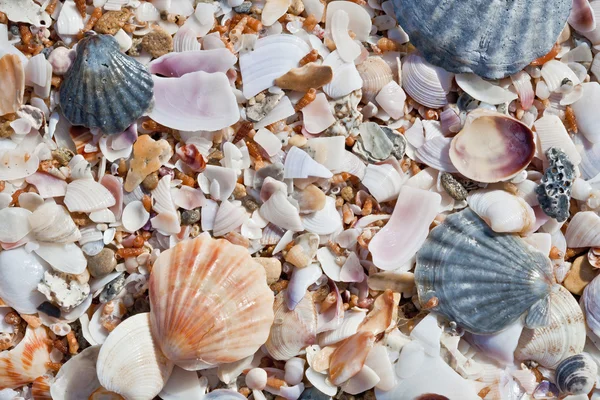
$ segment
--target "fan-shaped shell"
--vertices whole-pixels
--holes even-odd
[[[0,388],[16,388],[32,382],[46,372],[47,368],[46,364],[50,362],[51,341],[44,326],[33,329],[28,326],[25,336],[17,346],[9,351],[4,351],[0,353]]]
[[[494,0],[483,3],[477,0],[393,0],[399,25],[410,35],[411,41],[428,61],[449,71],[458,73],[471,72],[490,79],[498,79],[517,72],[534,60],[549,52],[565,25],[571,6],[571,0],[536,0],[508,2],[501,0]],[[531,21],[544,21],[543,28]]]
[[[448,104],[446,95],[450,89],[454,75],[442,69],[429,64],[423,57],[416,53],[412,53],[403,59],[402,76],[402,85],[407,94],[416,101],[427,107],[436,108],[440,108]]]
[[[362,92],[362,99],[364,103],[372,102],[383,87],[391,81],[393,80],[393,74],[389,65],[381,57],[375,56],[371,56],[356,67],[363,81]]]
[[[575,395],[582,394],[587,395],[593,388],[596,382],[596,376],[598,369],[596,362],[586,353],[582,353],[570,357],[562,361],[556,368],[555,383],[562,394],[570,394]]]
[[[67,361],[61,368],[57,374],[54,382],[51,386],[51,395],[56,400],[76,400],[89,397],[100,385],[97,377],[96,366],[100,346],[96,345],[87,348]]]
[[[433,229],[425,243],[417,255],[417,263],[415,271],[415,281],[421,303],[433,306],[433,310],[443,315],[468,331],[479,334],[489,334],[501,331],[517,319],[536,303],[544,301],[550,292],[552,284],[552,269],[549,259],[540,252],[529,250],[525,243],[515,236],[495,233],[490,227],[471,210],[467,210],[450,215],[441,225]]]
[[[266,283],[265,269],[253,261],[245,248],[234,245],[225,240],[212,239],[207,235],[202,235],[192,240],[187,240],[162,253],[154,264],[149,283],[152,331],[165,355],[177,365],[188,370],[201,369],[211,365],[234,362],[253,354],[266,342],[273,319],[273,294]]]
[[[535,361],[547,368],[555,368],[561,361],[570,356],[580,353],[584,348],[586,337],[584,317],[579,305],[571,293],[562,286],[558,286],[558,290],[550,295],[550,322],[549,326],[532,329],[524,329],[515,352],[515,358],[520,361],[531,360]]]
[[[81,125],[91,128],[99,128],[103,133],[112,134],[122,132],[147,110],[151,102],[153,94],[153,82],[151,76],[143,65],[132,58],[123,54],[119,50],[118,42],[111,35],[94,35],[82,39],[77,46],[77,55],[60,88],[60,101],[62,110],[66,118],[74,125]]]

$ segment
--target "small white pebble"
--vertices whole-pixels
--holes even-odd
[[[257,390],[262,390],[266,387],[267,381],[267,373],[264,369],[260,368],[253,368],[247,373],[246,378],[246,384],[250,389]]]

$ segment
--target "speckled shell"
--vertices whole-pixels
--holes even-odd
[[[89,128],[98,128],[104,133],[113,134],[122,132],[147,110],[152,100],[153,92],[153,82],[151,76],[143,65],[132,58],[121,53],[117,42],[111,35],[93,35],[82,39],[77,46],[77,56],[72,66],[67,73],[60,89],[60,105],[65,116],[73,125],[82,125]]]
[[[183,241],[161,254],[154,264],[149,283],[149,295],[151,307],[151,325],[153,334],[165,355],[178,366],[188,370],[203,369],[215,365],[237,361],[254,354],[267,340],[274,317],[273,310],[274,297],[266,282],[265,268],[252,260],[247,250],[222,239],[212,239],[206,233],[194,239]]]
[[[588,394],[593,388],[595,384],[598,367],[594,360],[587,353],[582,353],[570,357],[562,361],[556,368],[555,382],[557,386],[562,394],[570,394],[574,395],[583,394]]]
[[[479,0],[393,0],[399,25],[409,34],[411,43],[415,45],[430,63],[455,73],[472,72],[486,78],[495,79],[501,78],[517,72],[534,60],[549,52],[565,25],[571,8],[571,0],[522,0],[518,1],[492,0],[483,2]]]
[[[524,242],[516,236],[496,233],[471,210],[466,210],[450,215],[442,224],[431,231],[427,240],[417,255],[417,263],[415,271],[415,279],[421,304],[435,305],[436,299],[438,304],[433,309],[469,332],[480,334],[490,334],[501,331],[522,315],[538,301],[544,301],[550,292],[552,285],[552,271],[549,259],[540,252],[529,250]]]

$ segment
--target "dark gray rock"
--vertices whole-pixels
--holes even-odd
[[[463,185],[450,174],[442,171],[440,179],[441,184],[445,191],[454,199],[458,201],[466,200],[468,194],[467,190],[463,186]]]
[[[540,184],[536,189],[537,198],[543,211],[549,216],[556,219],[560,222],[565,221],[569,215],[569,209],[572,185],[575,178],[575,170],[567,155],[562,150],[553,147],[547,150],[546,155],[549,162],[549,166],[546,170]]]

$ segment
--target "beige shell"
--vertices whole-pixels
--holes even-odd
[[[3,88],[0,92],[0,116],[16,112],[23,103],[23,99],[25,84],[25,78],[24,69],[21,61],[17,55],[11,54],[5,54],[0,60],[0,88]]]
[[[247,250],[222,239],[213,239],[206,233],[194,239],[181,242],[161,254],[154,264],[149,283],[152,331],[165,355],[177,365],[188,370],[202,369],[218,364],[234,362],[254,354],[267,339],[273,319],[273,294],[266,283],[265,268],[252,260]]]
[[[274,322],[271,328],[270,334],[265,346],[270,355],[277,360],[287,360],[299,354],[305,347],[316,343],[317,325],[317,313],[311,292],[307,293],[295,308],[294,310],[289,310],[285,301],[285,290],[279,293],[275,298],[274,307]]]
[[[0,353],[0,388],[16,388],[32,382],[39,377],[46,373],[47,368],[46,364],[50,362],[51,341],[44,326],[33,329],[28,326],[25,336],[17,346],[9,351],[4,351]]]
[[[70,215],[67,211],[64,206],[49,202],[44,204],[37,208],[29,218],[29,221],[35,238],[40,241],[56,243],[71,243],[81,239],[81,234],[77,226]]]
[[[580,353],[584,348],[586,336],[584,317],[579,304],[569,291],[562,286],[558,286],[558,291],[551,293],[550,304],[550,323],[547,327],[532,329],[524,329],[515,352],[515,358],[520,361],[531,360],[535,361],[547,368],[555,368],[561,361],[570,356]]]
[[[375,56],[371,56],[356,67],[363,81],[362,92],[362,100],[364,103],[373,102],[380,90],[393,79],[393,73],[390,67],[381,57]]]
[[[34,380],[32,385],[31,392],[33,399],[38,400],[53,400],[50,391],[51,381],[49,376],[43,375]]]
[[[312,233],[307,233],[297,237],[294,241],[294,246],[286,253],[285,258],[286,261],[299,268],[303,268],[309,265],[316,255],[319,244],[319,235]]]
[[[331,382],[336,386],[341,384],[360,372],[363,366],[369,352],[373,346],[375,341],[375,337],[372,332],[365,331],[357,333],[343,341],[335,350],[332,354],[329,369],[329,377]]]

